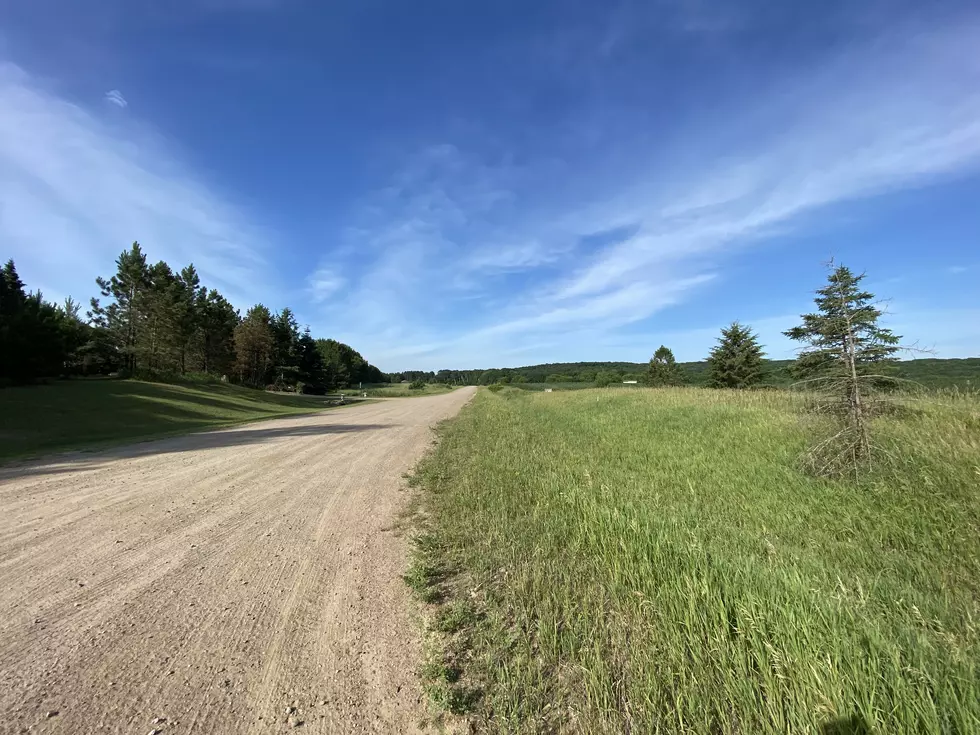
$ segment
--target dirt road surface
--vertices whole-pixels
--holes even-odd
[[[71,733],[263,733],[287,731],[328,733],[415,732],[425,711],[415,674],[420,656],[407,591],[401,579],[406,566],[407,538],[395,528],[407,498],[403,476],[432,443],[431,425],[456,413],[475,391],[469,387],[441,396],[399,399],[30,464],[0,469],[0,732]]]

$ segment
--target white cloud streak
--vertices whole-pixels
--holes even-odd
[[[109,103],[124,109],[124,108],[128,107],[128,102],[120,91],[116,89],[108,91],[103,98]]]
[[[240,211],[176,161],[175,152],[148,129],[136,127],[132,121],[114,125],[47,90],[16,65],[0,64],[0,238],[5,248],[4,257],[13,257],[25,282],[55,299],[70,295],[84,302],[98,291],[93,278],[112,273],[115,257],[137,239],[153,260],[161,259],[178,268],[193,261],[206,285],[218,288],[239,307],[276,295],[277,282],[267,266],[268,234],[253,224]]]
[[[344,286],[345,280],[339,275],[326,268],[318,268],[308,279],[308,283],[312,301],[315,303],[320,303],[333,295]]]
[[[361,227],[359,236],[385,245],[386,255],[410,254],[401,267],[385,261],[364,276],[365,292],[389,326],[385,338],[367,347],[386,368],[409,367],[402,344],[423,344],[411,366],[433,368],[497,363],[502,351],[543,343],[551,332],[593,334],[598,323],[606,332],[643,320],[709,286],[728,257],[776,231],[786,234],[809,214],[829,206],[967,174],[980,165],[980,25],[974,22],[929,33],[918,31],[846,51],[809,72],[795,74],[749,109],[716,116],[749,131],[733,147],[706,158],[695,153],[709,129],[692,132],[680,145],[690,150],[671,169],[655,168],[631,180],[596,179],[579,202],[555,203],[563,182],[555,182],[556,198],[532,189],[543,177],[532,166],[488,168],[453,146],[440,147],[441,167],[405,176],[398,190],[405,206],[396,211],[381,205],[383,227]],[[440,323],[430,304],[452,305],[475,296],[485,305],[476,324]],[[585,234],[630,228],[631,233],[620,241],[591,249],[580,246]],[[500,277],[511,278],[508,298],[500,301],[491,285]],[[421,313],[431,317],[392,324],[399,313]],[[464,191],[459,181],[478,182]]]

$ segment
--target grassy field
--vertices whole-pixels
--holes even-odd
[[[548,382],[538,383],[517,383],[511,387],[528,391],[544,391],[548,390],[557,391],[578,390],[595,387],[594,381],[590,382],[574,381],[569,382],[547,383]]]
[[[453,386],[439,383],[426,384],[424,388],[415,390],[410,389],[408,384],[398,384],[369,386],[360,391],[354,389],[350,391],[353,396],[365,393],[370,397],[388,398],[403,397],[415,397],[429,395],[435,395],[447,393],[454,389]]]
[[[56,382],[46,385],[0,389],[0,461],[55,451],[132,441],[268,418],[311,412],[324,408],[323,398],[263,392],[222,383],[204,383],[197,385],[177,385],[107,379]]]
[[[458,418],[443,427],[438,447],[419,467],[413,480],[423,488],[416,556],[406,579],[427,604],[431,654],[422,671],[433,699],[451,711],[469,711],[481,731],[504,733],[980,733],[980,404],[976,397],[950,397],[920,403],[878,430],[886,460],[860,484],[812,480],[795,469],[806,436],[791,395],[779,392],[736,393],[687,389],[626,391],[590,390],[546,394],[506,389],[496,394],[483,390]]]

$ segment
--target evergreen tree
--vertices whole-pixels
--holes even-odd
[[[147,289],[141,302],[142,327],[137,339],[137,353],[139,357],[139,368],[148,376],[177,373],[177,361],[179,309],[179,288],[175,276],[167,263],[161,261],[149,268]]]
[[[235,355],[236,353],[235,368],[240,383],[257,387],[261,386],[271,363],[273,347],[273,339],[271,329],[271,316],[269,310],[260,304],[250,308],[245,317],[236,327],[234,333]]]
[[[23,283],[19,277],[13,260],[8,260],[0,272],[0,378],[16,381],[22,380],[21,354],[23,349],[20,327],[20,321],[26,299]]]
[[[194,343],[202,328],[201,297],[206,291],[201,285],[199,276],[193,264],[184,268],[175,279],[175,323],[176,331],[175,338],[179,371],[182,375],[186,373]]]
[[[229,302],[215,289],[205,292],[203,286],[198,292],[196,308],[199,329],[196,336],[195,363],[203,372],[218,375],[226,375],[231,372],[235,361],[235,330],[240,321],[239,314]]]
[[[27,293],[11,259],[0,270],[0,381],[22,383],[40,378],[64,375],[73,370],[77,360],[75,353],[86,338],[88,327],[79,321],[77,304],[71,299],[67,300],[64,308],[45,301],[41,292]]]
[[[818,290],[815,302],[818,312],[802,315],[802,324],[783,333],[787,336],[806,345],[799,354],[794,370],[796,375],[802,378],[841,375],[856,377],[873,373],[880,373],[894,363],[901,338],[877,324],[882,312],[876,307],[873,294],[862,289],[860,285],[865,274],[855,276],[845,265],[832,268],[826,286]]]
[[[13,259],[7,261],[0,272],[0,316],[11,318],[23,308],[23,304],[26,298],[25,287],[18,274]]]
[[[267,376],[267,382],[285,387],[294,385],[298,378],[299,346],[300,335],[297,321],[291,309],[287,307],[272,317],[270,326],[273,342],[269,372]]]
[[[313,390],[364,382],[383,382],[384,376],[354,349],[334,340],[314,340],[308,329],[301,335],[294,313],[288,307],[273,316],[262,304],[251,308],[244,319],[217,290],[205,288],[193,264],[176,271],[163,260],[151,266],[139,243],[135,242],[116,259],[116,272],[109,278],[96,278],[102,297],[91,299],[90,324],[81,319],[79,304],[70,298],[62,306],[46,302],[40,293],[28,293],[11,260],[0,269],[0,383],[29,381],[38,377],[119,370],[129,376],[168,377],[196,371],[237,378],[244,385],[259,386],[274,383],[292,386],[300,379]]]
[[[86,372],[84,360],[84,349],[91,339],[92,329],[81,317],[81,304],[68,296],[60,308],[62,325],[65,373],[71,373]]]
[[[317,339],[316,343],[321,354],[326,368],[332,377],[334,387],[344,387],[362,382],[382,382],[373,380],[374,375],[371,371],[374,367],[369,365],[357,351],[345,344],[332,339]]]
[[[763,352],[756,335],[747,327],[736,321],[722,330],[718,343],[712,350],[708,359],[709,383],[714,387],[740,389],[748,388],[759,383],[763,374]]]
[[[304,385],[304,392],[321,395],[327,391],[329,382],[329,376],[322,356],[308,328],[298,340],[298,363],[297,370],[298,378]]]
[[[647,383],[652,386],[664,386],[679,385],[682,381],[682,375],[671,350],[662,344],[656,351],[650,361],[647,373]]]
[[[827,285],[816,292],[817,312],[802,315],[802,324],[786,331],[785,335],[806,345],[799,355],[795,368],[796,375],[810,378],[809,383],[815,390],[817,408],[822,413],[839,417],[840,425],[833,435],[815,445],[807,454],[804,463],[814,474],[832,476],[856,473],[870,462],[872,450],[869,418],[875,408],[874,389],[884,378],[883,372],[894,362],[900,338],[877,324],[882,312],[875,306],[873,294],[860,288],[864,275],[855,275],[845,266],[831,267]]]
[[[77,351],[77,357],[80,371],[85,374],[108,374],[118,370],[122,367],[120,355],[112,335],[103,327],[89,327],[87,331],[87,338]]]
[[[119,354],[126,369],[131,374],[137,370],[137,343],[141,328],[141,312],[145,295],[149,285],[149,272],[145,256],[138,242],[134,242],[130,250],[122,252],[116,261],[117,272],[108,280],[101,278],[95,279],[103,297],[111,297],[114,301],[104,308],[97,298],[91,300],[91,316],[96,326],[104,328]]]

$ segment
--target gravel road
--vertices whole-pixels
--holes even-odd
[[[407,498],[403,476],[432,443],[431,425],[456,413],[476,389],[466,388],[441,396],[393,400],[86,454],[66,456],[0,470],[0,732],[99,733],[262,733],[298,730],[324,733],[415,732],[425,711],[416,677],[419,652],[407,591],[400,578],[405,569],[408,539],[395,528]]]

